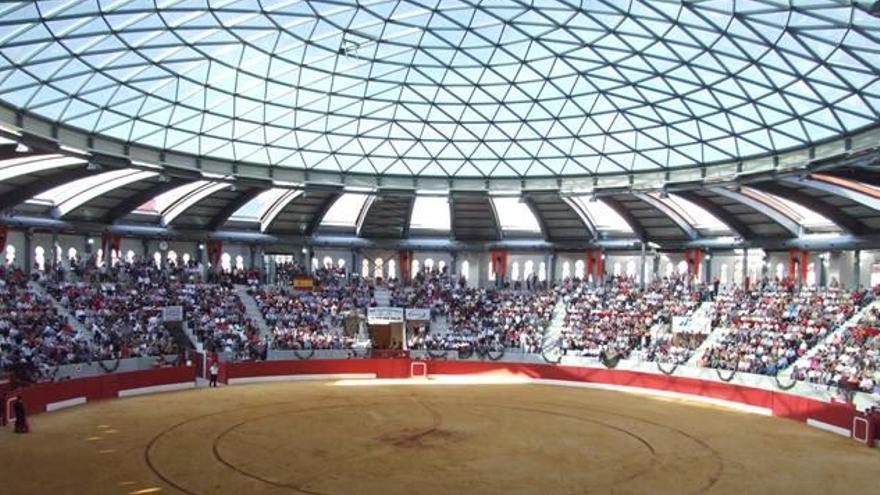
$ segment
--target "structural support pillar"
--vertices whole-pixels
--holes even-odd
[[[458,254],[455,250],[450,252],[452,266],[449,270],[449,274],[460,274],[460,268],[458,264]]]
[[[711,257],[712,259],[711,251],[707,251],[703,259],[704,261],[703,271],[702,282],[706,284],[711,284],[713,281],[713,276],[711,266]]]
[[[646,246],[645,242],[641,242],[641,250],[640,257],[641,267],[640,284],[643,289],[647,286],[647,267]]]
[[[747,284],[746,283],[748,279],[749,268],[748,265],[748,249],[742,249],[742,261],[741,265],[742,273],[741,282],[744,288]]]
[[[32,231],[28,228],[24,233],[24,271],[29,277],[32,273],[33,268],[35,253],[33,247]]]
[[[548,272],[547,274],[548,286],[552,286],[556,281],[556,272],[557,258],[557,254],[555,251],[550,253],[548,263]]]
[[[652,280],[656,280],[660,278],[660,262],[661,258],[659,253],[655,251],[653,254],[652,267]]]
[[[853,287],[857,288],[861,287],[861,250],[857,249],[853,251],[853,274],[854,280]]]
[[[61,259],[61,248],[59,244],[59,240],[58,233],[53,231],[51,240],[52,246],[50,252],[51,259],[50,260],[49,265],[51,268],[53,273],[57,270],[58,266],[58,260]]]

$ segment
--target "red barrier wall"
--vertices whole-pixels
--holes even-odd
[[[333,359],[319,360],[308,360],[273,361],[251,362],[222,363],[218,379],[227,384],[229,379],[250,377],[321,374],[366,374],[375,374],[380,378],[405,378],[409,377],[411,359]]]
[[[112,373],[102,375],[56,382],[38,384],[10,392],[9,397],[16,395],[21,395],[29,414],[45,413],[47,404],[53,403],[84,396],[88,402],[105,399],[117,398],[120,391],[131,389],[154,386],[190,382],[195,381],[195,367],[188,367],[170,367],[139,371]],[[9,412],[5,410],[7,401],[4,397],[4,416]]]
[[[774,415],[801,421],[811,419],[848,430],[852,428],[853,418],[862,415],[849,405],[828,403],[778,391],[772,391],[719,382],[632,371],[536,364],[466,361],[426,361],[429,375],[465,375],[498,374],[523,376],[533,378],[635,387],[700,396],[735,402],[767,409]],[[189,366],[110,374],[33,386],[13,392],[23,396],[28,412],[32,414],[46,411],[47,404],[84,396],[88,402],[117,397],[121,390],[194,381],[196,372],[195,366]],[[222,363],[219,378],[224,383],[233,378],[320,374],[374,374],[380,378],[409,378],[411,359],[342,359],[320,360],[305,360]]]

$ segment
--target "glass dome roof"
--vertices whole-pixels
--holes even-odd
[[[662,170],[745,158],[798,148],[876,125],[880,119],[880,22],[856,2],[755,0],[689,2],[522,0],[365,0],[61,0],[34,2],[4,2],[0,7],[0,100],[17,109],[91,133],[174,152],[272,166],[359,174],[476,177],[578,176]]]

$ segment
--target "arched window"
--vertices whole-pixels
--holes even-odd
[[[637,275],[636,270],[636,262],[632,260],[631,260],[627,262],[626,269],[626,275],[629,277],[634,277]]]
[[[579,259],[575,263],[575,272],[574,277],[582,281],[584,279],[585,271],[585,262]]]
[[[387,268],[387,277],[390,279],[394,279],[397,277],[396,270],[396,262],[393,258],[388,261]]]
[[[512,264],[511,273],[511,280],[514,281],[518,281],[519,279],[520,271],[520,267],[519,262],[515,262]]]
[[[525,262],[524,267],[524,279],[528,279],[530,277],[534,274],[534,262],[531,260],[529,260]]]
[[[461,275],[465,280],[469,281],[470,277],[469,268],[469,261],[463,261],[461,264]]]
[[[72,247],[68,249],[68,260],[71,260],[77,257],[77,249]]]
[[[315,272],[317,271],[319,267],[319,263],[317,258],[316,257],[312,257],[311,261],[312,271]]]
[[[686,275],[688,272],[688,263],[683,260],[678,263],[677,268],[679,276],[680,275]]]
[[[488,264],[488,280],[490,281],[494,281],[496,280],[496,276],[492,262],[490,261]]]
[[[323,259],[323,267],[326,269],[331,269],[333,266],[333,261],[331,257],[326,255]]]
[[[414,259],[411,264],[411,278],[415,278],[418,274],[420,269],[420,265],[419,261]]]
[[[383,260],[381,257],[377,257],[374,261],[374,279],[384,278],[383,269]]]
[[[133,250],[127,250],[125,258],[126,262],[130,264],[134,262],[135,258],[135,254]]]
[[[615,262],[613,266],[613,274],[614,276],[618,276],[622,275],[622,264],[619,262]]]
[[[225,252],[221,256],[221,269],[226,272],[232,271],[232,259],[230,254]]]
[[[367,259],[363,259],[362,261],[361,274],[362,278],[369,278],[369,262]]]
[[[158,251],[154,253],[153,257],[154,261],[154,265],[155,264],[157,268],[161,268],[162,261],[161,256],[161,255]]]
[[[672,263],[670,262],[669,262],[666,264],[665,275],[667,278],[671,278],[673,276],[674,268]]]
[[[434,267],[434,261],[432,258],[428,258],[424,260],[424,267],[427,272],[432,271]]]
[[[237,255],[235,258],[235,265],[237,270],[244,270],[245,267],[244,263],[244,259],[242,255]]]
[[[569,261],[565,261],[562,266],[562,276],[563,280],[568,279],[571,277],[571,264]]]
[[[182,256],[182,263],[185,265],[189,265],[190,262],[192,258],[191,257],[190,253],[184,253]]]
[[[727,285],[729,280],[729,276],[728,271],[729,268],[727,263],[721,265],[721,271],[719,279],[719,283],[722,285]]]
[[[446,262],[442,260],[441,259],[438,263],[438,271],[442,273],[444,270],[446,266]]]
[[[815,263],[812,262],[808,264],[806,281],[805,281],[808,286],[814,286],[817,284],[817,280],[815,268]]]
[[[169,250],[167,254],[167,259],[168,261],[176,266],[178,262],[178,256],[175,250]]]
[[[95,265],[96,267],[100,267],[104,265],[104,250],[99,248],[96,253],[95,258]]]
[[[34,251],[35,259],[34,258],[35,265],[39,271],[44,271],[45,267],[45,249],[41,246],[37,246]]]
[[[345,260],[341,258],[337,260],[337,266],[340,270],[341,269],[345,268]]]
[[[780,280],[782,280],[783,279],[785,275],[785,271],[783,263],[779,262],[781,263],[777,263],[776,268],[776,278]]]
[[[539,281],[543,282],[547,280],[547,276],[546,263],[542,261],[539,265],[538,273],[538,277]]]
[[[13,265],[15,261],[16,252],[16,248],[12,245],[6,245],[5,259],[6,265]]]

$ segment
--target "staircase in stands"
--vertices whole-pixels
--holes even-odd
[[[821,344],[830,339],[835,335],[840,334],[849,329],[857,326],[864,315],[873,308],[880,308],[880,301],[875,301],[870,304],[868,304],[855,313],[845,322],[826,335],[825,338],[810,349],[801,357],[789,366],[786,371],[794,368],[803,369],[809,367],[810,360],[818,351]]]
[[[700,346],[695,350],[693,354],[685,364],[695,366],[697,362],[704,353],[718,342],[730,329],[718,327],[712,327],[711,317],[714,305],[714,301],[707,301],[702,303],[700,307],[696,310],[692,316],[692,320],[699,323],[701,325],[706,324],[709,330],[706,338]]]
[[[546,355],[561,355],[561,342],[565,319],[567,312],[564,302],[560,296],[556,302],[551,321],[544,334],[541,351]]]
[[[91,329],[77,319],[74,314],[73,314],[57,300],[38,282],[31,282],[30,285],[36,293],[49,299],[60,315],[64,316],[74,329],[76,331],[85,335],[91,339],[93,336]]]
[[[247,316],[255,321],[259,330],[260,337],[261,339],[269,335],[270,331],[269,326],[265,320],[257,302],[253,296],[247,292],[247,286],[241,285],[236,285],[235,290],[246,309]]]

